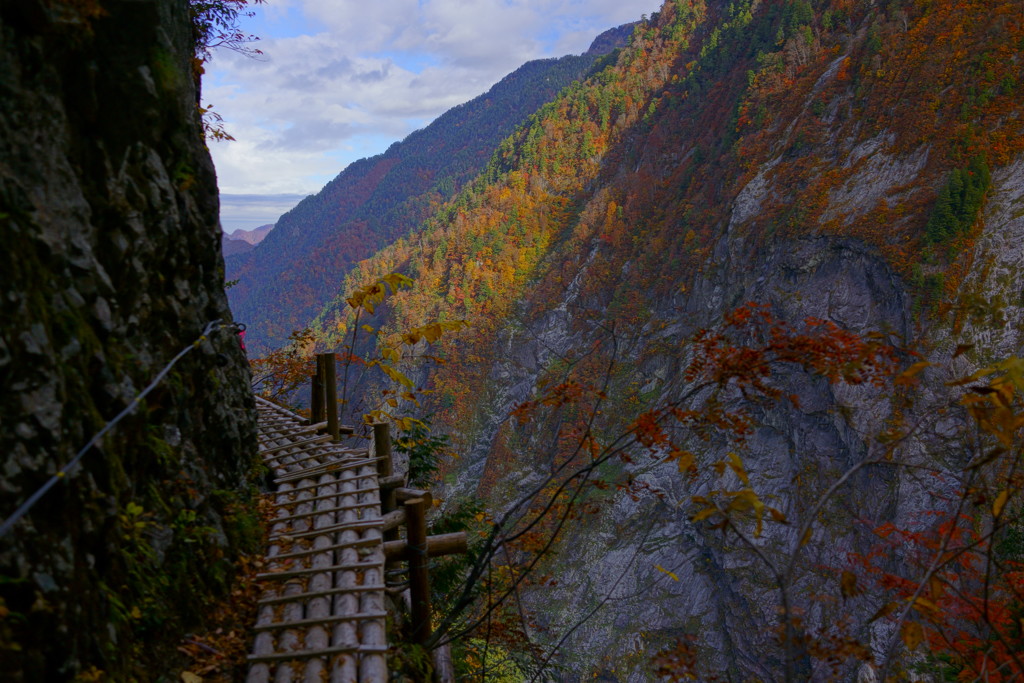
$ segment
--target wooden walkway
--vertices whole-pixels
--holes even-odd
[[[276,520],[272,525],[265,577],[271,585],[260,601],[247,683],[282,683],[301,680],[306,683],[386,683],[388,676],[386,661],[387,641],[385,632],[383,523],[376,463],[365,450],[345,448],[316,432],[325,425],[308,425],[302,417],[258,397],[260,453],[276,479]]]

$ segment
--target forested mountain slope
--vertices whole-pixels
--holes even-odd
[[[1020,277],[1024,256],[1024,85],[1021,81],[1024,16],[1017,1],[669,0],[612,63],[545,106],[500,147],[486,170],[417,232],[360,263],[347,279],[346,293],[398,270],[415,281],[378,314],[381,343],[433,319],[466,319],[471,329],[439,346],[446,363],[428,371],[409,365],[404,370],[432,392],[424,406],[400,405],[398,410],[429,414],[456,438],[462,456],[447,467],[448,506],[463,496],[480,496],[497,518],[521,492],[585,454],[579,435],[598,433],[603,444],[639,428],[634,420],[659,404],[709,409],[710,392],[695,393],[695,336],[750,300],[787,326],[750,329],[750,312],[731,319],[744,343],[799,328],[810,315],[836,339],[849,332],[897,345],[900,369],[923,357],[937,364],[909,399],[910,378],[889,391],[869,381],[834,383],[810,367],[773,366],[775,391],[758,400],[747,392],[718,394],[724,422],[704,431],[673,427],[684,450],[636,452],[601,472],[627,492],[587,491],[594,508],[545,564],[547,579],[530,586],[524,599],[534,623],[512,628],[506,647],[532,637],[542,653],[557,646],[564,681],[599,673],[614,681],[651,676],[659,649],[688,647],[708,668],[741,679],[846,677],[913,644],[919,632],[877,617],[886,600],[834,582],[854,554],[869,554],[885,525],[921,531],[948,506],[972,451],[956,435],[964,423],[953,417],[940,429],[930,421],[956,397],[943,381],[1018,351],[1022,340]],[[783,518],[750,547],[706,523],[694,496],[711,497],[732,470]],[[799,656],[777,645],[778,596],[763,556],[794,556],[791,598],[809,634]],[[936,430],[903,454],[930,477],[870,459],[898,425],[916,419]],[[341,345],[353,328],[342,297],[318,316],[316,329],[326,347]],[[888,569],[914,567],[912,539],[888,555]],[[752,420],[740,440],[723,416],[734,409]],[[856,471],[817,508],[808,506],[852,466]],[[523,421],[522,403],[539,399],[539,416]],[[796,365],[822,352],[810,345]],[[544,410],[563,410],[546,422]]]
[[[384,154],[352,163],[317,194],[307,198],[279,219],[274,230],[252,252],[228,257],[226,279],[240,282],[228,292],[233,312],[249,325],[249,338],[255,350],[279,347],[293,330],[302,326],[338,291],[341,276],[358,261],[413,230],[443,202],[449,199],[484,167],[498,143],[541,106],[571,82],[584,76],[600,56],[623,44],[632,26],[610,29],[595,40],[593,48],[583,55],[533,61],[525,64],[482,95],[447,112],[425,128],[392,145]]]

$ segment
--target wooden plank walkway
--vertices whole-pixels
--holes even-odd
[[[304,418],[258,397],[260,453],[274,474],[276,487],[276,521],[272,524],[265,577],[271,585],[260,600],[247,683],[322,683],[383,683],[387,681],[384,593],[384,561],[382,521],[376,461],[365,450],[346,448],[318,436],[317,429],[323,425],[306,425]]]

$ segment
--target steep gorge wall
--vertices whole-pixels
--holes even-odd
[[[601,234],[548,267],[593,285],[552,300],[549,291],[527,297],[501,340],[489,381],[504,388],[480,410],[482,424],[452,495],[471,494],[490,469],[492,481],[537,482],[537,463],[512,460],[500,442],[540,444],[513,426],[512,409],[532,398],[549,368],[596,345],[618,321],[620,372],[608,393],[643,403],[670,402],[684,393],[689,340],[699,329],[720,327],[723,315],[750,300],[766,305],[778,319],[795,323],[811,315],[860,334],[882,332],[919,349],[927,359],[949,369],[929,371],[918,396],[917,419],[942,407],[956,395],[942,384],[1022,350],[1024,318],[1020,315],[1021,246],[1017,238],[1024,224],[1020,157],[1003,156],[970,240],[932,251],[916,237],[932,206],[926,198],[945,178],[951,164],[935,147],[949,142],[896,143],[909,137],[897,111],[872,119],[873,136],[855,111],[872,109],[852,87],[834,89],[837,69],[859,45],[854,32],[841,53],[785,92],[793,103],[761,135],[768,146],[751,159],[738,183],[726,179],[710,224],[691,220],[683,207],[661,219],[679,233],[704,229],[711,240],[695,239],[697,269],[677,268],[660,252],[615,253]],[[596,671],[610,680],[652,680],[652,654],[679,638],[690,638],[716,670],[769,677],[781,670],[772,630],[779,599],[766,565],[735,540],[690,520],[689,500],[721,485],[706,470],[693,481],[681,476],[674,464],[643,461],[627,469],[665,497],[618,498],[568,533],[564,549],[546,570],[558,577],[557,587],[534,587],[527,601],[550,634],[570,634],[559,648],[565,680],[582,680]],[[871,452],[894,409],[890,397],[870,388],[836,386],[795,371],[776,378],[781,394],[800,396],[800,405],[752,406],[759,428],[740,452],[755,490],[764,492],[797,525],[806,501]],[[867,468],[834,496],[804,556],[810,567],[848,567],[849,552],[866,552],[879,543],[869,530],[884,523],[918,529],[930,510],[945,509],[952,491],[924,484],[910,471],[882,466]],[[671,205],[679,187],[673,162],[684,154],[645,139],[643,150],[618,177],[645,175],[665,184],[641,197],[647,207]],[[860,598],[843,604],[854,635],[880,662],[898,636],[884,620],[868,624],[878,606]],[[800,583],[800,607],[811,624],[827,618],[828,582],[809,578]],[[967,451],[954,445],[938,454],[910,449],[909,462],[945,469],[951,481],[966,461]],[[796,551],[801,540],[776,528],[758,545],[777,558]],[[945,274],[952,282],[938,294],[924,291],[907,261]],[[609,310],[609,292],[636,293],[631,329]],[[705,464],[727,457],[728,444],[694,445]],[[856,667],[836,673],[823,668],[806,672],[814,681],[855,676]],[[625,197],[627,215],[648,220],[657,210],[637,209],[637,195]],[[652,134],[668,142],[678,123],[655,122]],[[832,172],[841,179],[834,188],[804,192]],[[800,150],[793,152],[794,131],[811,129]],[[824,131],[807,119],[818,99]],[[607,199],[598,197],[589,215],[601,215]],[[974,305],[985,310],[974,318],[964,313]],[[971,352],[953,360],[958,344]],[[683,137],[675,145],[701,145]],[[603,276],[593,263],[607,262]],[[666,567],[678,580],[654,569]]]
[[[1024,28],[1014,3],[844,2],[673,2],[639,30],[616,64],[560,98],[502,146],[485,175],[428,223],[420,244],[389,247],[350,278],[361,287],[397,267],[418,281],[414,290],[395,295],[385,336],[438,316],[466,317],[473,328],[445,348],[447,364],[434,372],[429,406],[460,441],[461,457],[447,471],[445,499],[481,496],[495,516],[549,472],[570,420],[520,424],[514,410],[567,378],[600,385],[605,367],[613,368],[597,429],[604,438],[624,433],[639,410],[686,396],[692,336],[750,300],[766,306],[775,317],[794,325],[811,315],[858,334],[881,333],[942,366],[926,370],[908,419],[932,415],[957,397],[943,382],[1020,351],[1022,189],[1020,77]],[[637,449],[633,463],[602,473],[613,483],[630,475],[662,496],[593,495],[599,511],[574,523],[545,571],[558,582],[531,586],[523,599],[542,628],[529,633],[562,666],[561,679],[652,680],[652,657],[660,648],[690,637],[717,672],[769,680],[783,669],[774,632],[779,598],[764,564],[738,541],[692,519],[692,498],[722,485],[711,464],[726,457],[732,444],[723,440],[691,444],[702,469],[693,479]],[[770,525],[760,543],[776,557],[803,552],[798,605],[812,626],[848,615],[853,637],[881,660],[899,636],[885,620],[868,623],[880,605],[867,596],[837,603],[838,588],[827,575],[874,545],[873,524],[920,528],[929,510],[944,509],[953,487],[883,464],[866,466],[828,502],[806,549],[794,535],[810,500],[871,453],[894,410],[893,398],[870,386],[834,385],[810,373],[783,370],[774,378],[782,395],[796,394],[800,404],[733,401],[751,411],[758,426],[740,454],[755,489],[786,514],[791,525]],[[993,168],[985,205],[960,234],[934,242],[926,228],[944,184],[980,154]],[[906,448],[905,462],[937,471],[935,481],[955,482],[970,450],[937,434]],[[839,672],[805,671],[814,680],[856,676],[856,662]],[[897,551],[889,567],[908,560]],[[953,359],[958,344],[970,350]]]
[[[0,451],[0,514],[5,518],[144,388],[174,355],[198,339],[208,321],[231,318],[224,293],[215,173],[201,137],[191,65],[192,33],[187,0],[20,0],[0,4]],[[0,667],[6,680],[68,680],[83,671],[107,680],[153,680],[153,669],[140,668],[159,660],[164,673],[176,637],[199,621],[211,596],[226,586],[232,558],[252,534],[240,504],[254,462],[255,420],[244,354],[233,332],[224,330],[197,345],[133,413],[84,458],[82,467],[57,484],[0,542]]]

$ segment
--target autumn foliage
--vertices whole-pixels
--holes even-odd
[[[354,267],[312,327],[319,342],[332,347],[359,333],[348,298],[399,272],[410,280],[373,315],[373,347],[389,365],[404,362],[402,335],[416,330],[436,336],[429,372],[402,372],[460,452],[474,457],[474,495],[487,500],[492,513],[477,520],[486,547],[470,575],[478,591],[457,596],[442,631],[474,639],[473,654],[485,668],[488,638],[517,666],[543,669],[558,649],[514,648],[533,633],[558,644],[520,597],[555,596],[565,530],[581,520],[603,516],[614,500],[633,497],[651,504],[721,556],[740,557],[758,574],[736,579],[754,596],[742,604],[774,630],[754,634],[761,665],[787,679],[908,676],[918,670],[967,680],[1016,676],[1020,630],[1017,450],[1019,402],[1012,362],[958,384],[964,363],[993,364],[985,355],[897,337],[884,323],[925,339],[968,308],[959,298],[999,175],[1024,149],[1019,95],[1024,23],[1019,2],[892,0],[884,2],[777,0],[723,2],[674,0],[637,28],[629,45],[541,110],[499,147],[484,172],[413,231]],[[871,301],[894,310],[891,320],[871,309],[826,321],[788,312],[843,309],[817,300],[846,294],[811,274],[818,264],[787,257],[809,243],[815,260],[843,253],[865,271],[863,288],[906,295],[908,301]],[[728,678],[706,639],[686,636],[671,644],[654,666],[668,677]],[[748,449],[765,432],[779,438],[778,460]],[[677,477],[662,488],[635,473],[661,467]],[[901,486],[932,514],[910,519]],[[462,320],[469,326],[441,339],[444,325]],[[453,478],[467,468],[448,462],[439,476]],[[662,566],[658,580],[674,582],[675,568]],[[835,451],[813,451],[823,433]],[[735,566],[714,556],[722,575]]]

